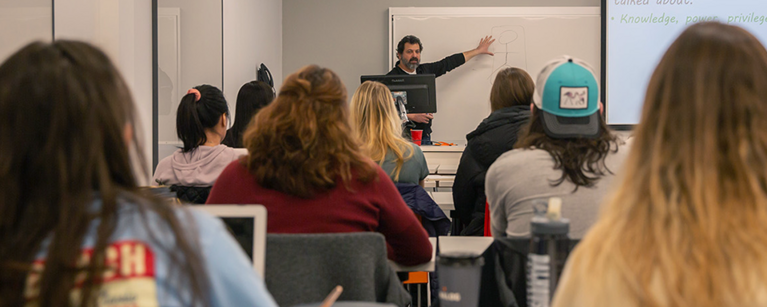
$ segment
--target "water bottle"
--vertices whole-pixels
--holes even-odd
[[[547,208],[534,207],[535,214],[531,222],[531,238],[527,264],[527,299],[529,307],[549,307],[552,298],[569,252],[569,241],[568,237],[569,227],[569,220],[561,217],[561,208],[562,200],[558,198],[549,198]]]

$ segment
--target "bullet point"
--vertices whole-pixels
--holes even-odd
[[[614,17],[611,17],[611,20],[614,20]]]

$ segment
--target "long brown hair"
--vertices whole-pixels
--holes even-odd
[[[618,137],[612,134],[601,116],[599,116],[600,131],[596,138],[572,138],[564,139],[552,138],[545,133],[541,116],[541,110],[534,106],[530,121],[522,131],[520,140],[516,143],[515,148],[535,148],[547,151],[555,161],[555,169],[562,170],[562,176],[558,179],[551,182],[554,187],[568,180],[574,184],[576,191],[580,186],[591,187],[603,176],[611,173],[604,161],[610,153],[618,152]]]
[[[373,179],[376,172],[376,166],[361,151],[359,142],[355,137],[348,121],[348,110],[346,89],[338,76],[331,70],[312,65],[303,68],[287,77],[275,101],[260,111],[256,116],[245,133],[243,141],[250,154],[243,159],[246,167],[254,176],[261,186],[303,198],[311,198],[315,193],[330,190],[336,186],[337,179],[341,178],[348,189],[354,172],[363,183]]]
[[[411,144],[402,137],[402,129],[399,117],[396,112],[391,92],[386,86],[378,82],[366,81],[355,91],[351,101],[351,121],[359,138],[364,143],[362,147],[370,158],[382,165],[388,152],[392,152],[395,157],[395,166],[391,175],[397,182],[404,162],[414,156],[414,150]]]
[[[739,27],[717,23],[702,23],[691,26],[681,34],[664,55],[649,82],[641,118],[624,169],[624,178],[616,192],[605,204],[602,215],[575,254],[573,276],[582,284],[592,285],[586,296],[599,297],[601,292],[619,290],[623,306],[765,306],[764,288],[767,284],[767,154],[767,51],[755,37]]]
[[[496,111],[500,109],[517,105],[524,105],[526,106],[531,104],[534,91],[534,82],[528,73],[522,69],[518,68],[505,68],[497,73],[496,77],[492,86],[490,97],[491,107],[492,112]]]
[[[53,43],[33,43],[16,52],[0,66],[0,112],[4,117],[0,124],[0,233],[0,306],[19,306],[24,304],[25,282],[32,269],[32,263],[44,240],[49,239],[44,268],[39,280],[39,294],[34,300],[41,306],[70,306],[70,293],[76,286],[76,275],[86,273],[79,297],[80,305],[93,305],[105,267],[105,250],[120,218],[118,199],[135,204],[142,213],[151,212],[157,214],[175,236],[176,246],[166,246],[182,286],[189,286],[193,301],[207,303],[205,276],[196,242],[182,231],[179,220],[169,206],[138,192],[130,163],[129,145],[124,135],[127,127],[134,127],[132,98],[124,81],[104,53],[86,43],[59,40]],[[84,268],[76,267],[86,232],[95,220],[99,221],[91,260]],[[102,202],[100,210],[94,212],[92,202],[98,198]],[[135,139],[132,148],[139,149]]]

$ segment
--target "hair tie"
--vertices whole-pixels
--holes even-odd
[[[193,88],[189,90],[188,89],[187,94],[194,94],[195,96],[195,102],[199,101],[201,98],[201,92],[200,94],[199,90]]]

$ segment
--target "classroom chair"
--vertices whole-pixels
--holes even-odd
[[[213,186],[205,187],[182,186],[180,185],[170,185],[170,191],[175,192],[177,196],[177,198],[184,202],[187,202],[193,204],[205,204],[208,197]]]
[[[480,286],[480,293],[479,306],[486,307],[527,307],[527,258],[530,248],[530,238],[496,238],[483,254],[484,261]],[[569,245],[570,251],[579,243],[580,239],[570,239]]]
[[[352,301],[390,303],[400,306],[407,306],[412,299],[400,282],[395,272],[388,264],[385,240],[381,233],[369,232],[354,233],[312,234],[267,234],[265,281],[269,291],[280,306],[291,306],[302,304],[321,302],[336,285],[341,285],[344,289],[338,301]]]

